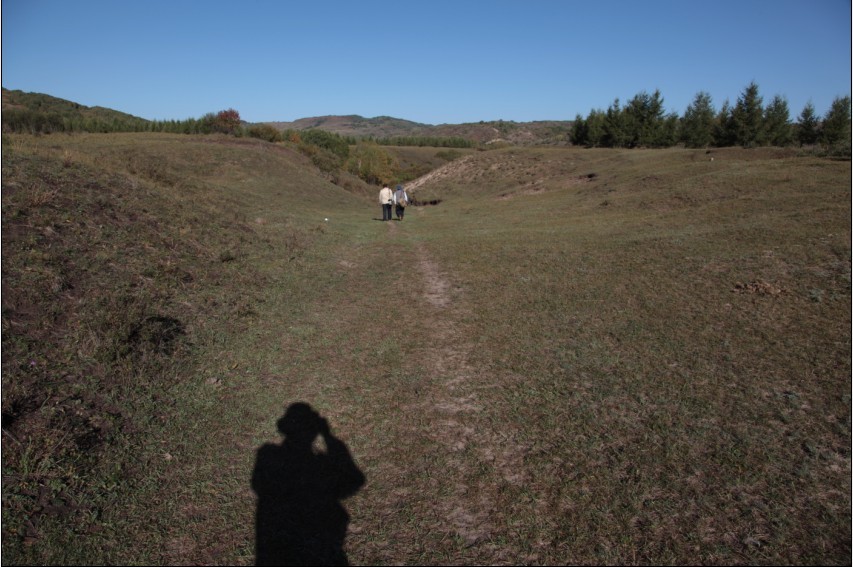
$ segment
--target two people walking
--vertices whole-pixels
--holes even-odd
[[[398,220],[402,222],[405,211],[405,207],[411,202],[402,185],[397,185],[394,192],[385,184],[379,194],[379,200],[382,207],[383,215],[382,221],[388,221],[392,220],[392,207],[396,207],[395,212]]]

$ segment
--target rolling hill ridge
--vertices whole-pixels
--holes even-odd
[[[392,138],[397,137],[457,137],[481,144],[488,144],[502,141],[517,145],[568,145],[572,121],[539,121],[522,123],[502,120],[473,123],[429,125],[385,116],[372,118],[366,118],[355,115],[345,116],[327,116],[304,118],[291,122],[269,122],[268,124],[281,130],[301,130],[315,128],[350,137]]]
[[[356,115],[304,117],[293,121],[275,121],[259,123],[268,125],[279,130],[297,130],[318,129],[352,138],[387,139],[401,137],[461,138],[476,144],[503,142],[518,145],[568,145],[572,121],[542,121],[523,123],[502,120],[474,123],[430,125],[387,116],[368,118]],[[71,122],[96,121],[107,124],[122,124],[135,131],[144,131],[152,121],[119,111],[101,107],[90,107],[46,94],[26,92],[2,88],[2,112],[20,112],[39,113],[47,120]]]

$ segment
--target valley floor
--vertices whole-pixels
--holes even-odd
[[[329,182],[303,157],[284,146],[220,137],[94,135],[45,139],[17,137],[3,147],[4,382],[3,545],[15,564],[427,564],[431,565],[590,564],[849,564],[851,538],[850,165],[784,149],[700,151],[608,151],[548,148],[478,151],[449,164],[416,189],[437,206],[409,207],[404,221],[379,222],[380,207]]]

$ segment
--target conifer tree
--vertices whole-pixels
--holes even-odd
[[[788,146],[792,140],[792,130],[787,101],[779,95],[776,95],[766,109],[764,117],[766,140],[768,144],[781,147]]]
[[[714,145],[718,147],[727,147],[735,144],[737,137],[733,115],[733,111],[728,100],[726,100],[723,105],[715,120],[713,139]]]
[[[799,117],[797,127],[797,140],[801,146],[806,145],[812,145],[817,143],[819,135],[819,122],[813,105],[810,100],[803,109]]]
[[[572,132],[572,143],[576,145],[581,145],[587,147],[596,147],[600,145],[603,135],[603,114],[597,110],[592,110],[585,120],[578,114],[574,122]]]
[[[572,136],[572,143],[576,145],[581,145],[589,148],[602,146],[604,138],[604,128],[605,114],[600,110],[592,110],[585,120],[578,114],[573,125]]]
[[[755,147],[764,143],[764,125],[762,105],[763,101],[756,83],[751,82],[746,88],[738,100],[732,113],[736,138],[734,142],[744,147]]]
[[[604,117],[603,130],[604,131],[603,144],[608,147],[624,147],[628,139],[626,130],[625,117],[624,112],[620,106],[620,102],[617,97],[607,110]]]
[[[680,119],[677,113],[672,113],[665,115],[659,133],[659,138],[658,147],[668,147],[676,145],[679,139],[680,133]]]
[[[588,146],[588,134],[587,121],[582,118],[580,114],[576,114],[576,116],[572,126],[571,138],[572,144],[580,146]]]
[[[827,113],[824,118],[820,136],[821,141],[837,153],[840,150],[845,150],[849,153],[850,148],[851,124],[851,100],[849,96],[841,98],[835,98],[830,109]]]
[[[628,104],[624,110],[623,122],[626,136],[626,145],[633,147],[661,147],[669,144],[664,130],[665,122],[663,102],[659,89],[653,95],[643,92],[637,94]]]
[[[715,119],[711,96],[706,92],[699,92],[686,110],[681,123],[681,139],[687,147],[696,148],[708,147],[713,141],[714,135],[714,125]]]
[[[586,130],[587,140],[586,145],[589,147],[599,147],[605,144],[605,115],[603,111],[599,110],[592,110],[586,122]]]

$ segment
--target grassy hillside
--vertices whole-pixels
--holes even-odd
[[[97,119],[104,121],[120,120],[124,122],[134,120],[145,122],[145,120],[122,112],[102,107],[89,107],[67,100],[40,93],[26,93],[22,91],[2,88],[2,105],[3,111],[16,110],[26,110],[42,112],[46,114],[54,113],[64,117],[70,116]]]
[[[328,116],[304,118],[291,122],[272,122],[268,124],[282,130],[301,130],[315,128],[335,133],[343,136],[361,138],[371,137],[376,138],[412,137],[459,138],[479,144],[487,144],[502,142],[525,146],[536,145],[568,145],[572,121],[538,121],[523,123],[501,120],[473,123],[430,125],[389,117],[366,118],[355,115],[347,116]]]
[[[141,131],[147,129],[149,121],[129,114],[102,107],[88,107],[78,103],[39,93],[26,93],[22,91],[2,88],[3,131],[27,132],[34,133],[40,132],[81,131]]]
[[[364,202],[322,179],[303,156],[265,143],[230,138],[127,134],[48,137],[42,140],[25,137],[3,137],[3,312],[4,550],[31,545],[56,528],[59,547],[90,530],[100,530],[101,517],[118,496],[147,485],[158,473],[164,427],[195,398],[194,389],[210,388],[211,372],[234,363],[228,350],[229,337],[250,329],[265,300],[265,288],[299,264],[306,249],[325,234],[327,219]],[[263,266],[269,262],[280,266],[274,277]]]
[[[385,116],[381,117],[367,118],[355,115],[346,116],[326,116],[302,118],[292,122],[274,122],[268,123],[282,130],[291,129],[295,130],[314,129],[319,129],[335,133],[342,136],[361,137],[375,137],[380,138],[392,136],[405,136],[417,134],[429,125]]]
[[[779,150],[641,151],[512,148],[441,158],[431,149],[397,149],[398,160],[435,170],[408,186],[413,197],[441,201],[437,207],[409,207],[403,222],[381,223],[372,190],[346,191],[326,181],[306,157],[278,145],[224,137],[114,135],[4,137],[2,182],[3,388],[3,546],[7,561],[18,564],[254,564],[260,536],[256,530],[263,495],[261,447],[323,428],[294,429],[282,416],[298,402],[309,403],[331,428],[313,446],[357,467],[365,482],[328,515],[304,517],[299,524],[347,536],[308,550],[321,563],[344,554],[351,564],[684,563],[741,564],[850,563],[851,164]],[[308,489],[344,474],[319,471],[297,479],[300,509],[320,509],[321,496]],[[281,478],[272,482],[282,495],[291,489]]]
[[[468,362],[479,378],[482,428],[495,431],[525,470],[523,487],[485,489],[506,526],[517,526],[534,549],[535,560],[604,563],[704,563],[843,562],[849,558],[850,440],[850,163],[810,159],[785,151],[564,152],[560,150],[510,150],[471,155],[436,172],[422,190],[444,201],[425,220],[423,242],[466,296]]]

